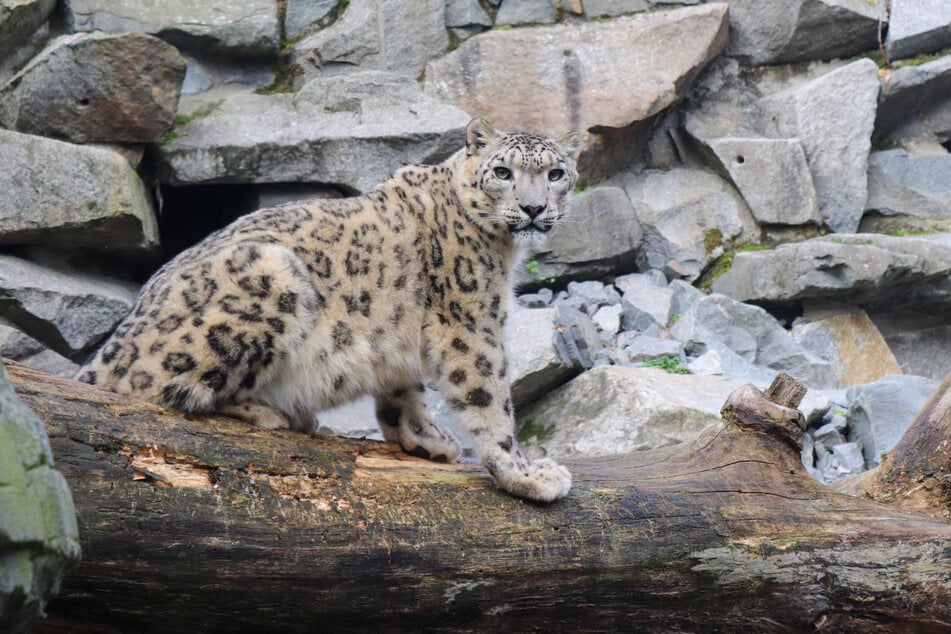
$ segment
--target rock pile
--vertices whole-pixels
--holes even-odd
[[[715,2],[632,0],[319,0],[139,4],[89,0],[35,0],[0,0],[0,313],[3,354],[67,376],[116,324],[146,276],[178,251],[244,212],[293,197],[338,196],[367,191],[403,163],[439,161],[458,148],[469,116],[555,135],[575,129],[585,133],[581,188],[571,199],[572,214],[517,271],[521,294],[510,323],[514,394],[525,444],[537,455],[592,455],[675,443],[718,419],[717,407],[737,381],[767,382],[780,370],[795,375],[811,387],[804,463],[824,480],[870,467],[891,445],[935,383],[951,371],[951,110],[951,33],[946,2],[913,0],[871,3],[818,0],[734,0]],[[322,418],[324,429],[372,435],[372,409],[359,404]],[[432,402],[437,417],[448,417],[444,405]]]

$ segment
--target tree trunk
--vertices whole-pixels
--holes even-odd
[[[921,514],[838,493],[807,476],[798,457],[801,414],[770,401],[751,385],[733,392],[724,407],[724,426],[708,429],[693,442],[663,449],[568,463],[576,481],[569,498],[547,506],[528,503],[500,493],[477,463],[442,465],[410,457],[383,443],[260,430],[224,417],[189,418],[13,364],[9,371],[23,400],[46,421],[58,466],[71,483],[85,558],[50,607],[42,632],[415,630],[440,631],[532,630],[793,631],[826,628],[859,631],[947,631],[951,626],[951,524]],[[802,392],[792,382],[770,390],[777,401],[797,404]]]

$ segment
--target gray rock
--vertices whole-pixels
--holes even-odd
[[[533,274],[519,268],[517,282],[520,286],[529,287],[536,286],[539,280],[554,278],[564,281],[596,278],[633,269],[635,256],[641,243],[642,232],[630,200],[622,189],[614,187],[598,187],[570,197],[565,218],[551,230],[542,248],[531,257],[537,262],[538,272]]]
[[[294,82],[301,85],[316,77],[326,77],[360,71],[387,71],[415,79],[431,59],[445,52],[449,43],[445,22],[445,0],[421,0],[410,3],[393,0],[352,0],[341,17],[331,25],[296,43],[291,51],[291,62],[299,73]]]
[[[284,30],[286,38],[293,40],[303,37],[320,24],[338,4],[340,0],[286,0],[285,5]]]
[[[872,318],[898,362],[902,373],[922,376],[936,380],[942,380],[951,373],[951,325],[946,314],[929,315],[921,312],[899,311],[895,312],[872,314]]]
[[[812,436],[807,433],[802,436],[802,441],[801,460],[808,473],[815,478],[818,472],[815,468],[815,442]]]
[[[915,138],[936,138],[940,142],[947,141],[951,125],[951,105],[948,100],[951,95],[951,54],[920,65],[907,66],[883,73],[881,95],[875,125],[875,137],[893,142]]]
[[[51,374],[71,378],[75,376],[80,366],[66,358],[47,348],[41,343],[10,326],[0,323],[0,351],[3,357],[18,361],[35,369]]]
[[[563,303],[556,304],[554,345],[559,359],[562,365],[573,368],[590,368],[594,366],[595,357],[602,347],[597,329],[586,314]]]
[[[20,402],[10,385],[5,369],[0,368],[0,580],[0,621],[7,632],[27,632],[43,618],[45,605],[59,591],[64,575],[80,562],[80,546],[74,506],[66,480],[53,467],[53,461],[43,422]]]
[[[0,256],[0,315],[24,332],[60,354],[79,363],[109,334],[131,309],[135,299],[135,292],[123,285],[100,277],[43,267],[12,256]]]
[[[868,196],[865,213],[860,226],[861,232],[877,232],[951,230],[951,155],[946,153],[941,155],[910,156],[906,150],[898,149],[874,153],[870,156],[868,174]]]
[[[870,59],[862,59],[839,68],[807,83],[766,97],[758,105],[771,118],[771,126],[775,136],[800,139],[811,171],[821,218],[836,232],[854,233],[863,213],[867,192],[867,165],[880,85],[877,66]]]
[[[879,17],[886,11],[885,4],[850,0],[730,0],[730,22],[731,38],[728,54],[758,65],[847,57],[876,48]]]
[[[917,306],[946,305],[951,299],[951,247],[930,239],[893,237],[876,234],[857,234],[818,238],[799,243],[782,245],[772,250],[737,252],[729,271],[712,283],[711,290],[741,301],[768,302],[788,302],[809,298],[829,298],[858,305],[868,310],[898,305],[903,301],[914,301]]]
[[[242,59],[236,60],[212,56],[185,55],[188,65],[181,88],[183,107],[187,107],[188,96],[203,93],[213,89],[219,89],[223,92],[239,91],[243,88],[251,87],[263,89],[271,85],[276,80],[272,65],[264,61]]]
[[[602,339],[610,340],[617,334],[620,328],[623,309],[621,305],[615,304],[600,307],[592,316],[592,320],[601,333]]]
[[[640,268],[661,269],[675,271],[688,280],[695,280],[707,265],[723,252],[721,248],[708,248],[710,235],[716,235],[718,241],[739,239],[759,232],[745,204],[736,192],[716,174],[691,168],[679,168],[666,172],[647,170],[639,174],[625,173],[621,178],[629,197],[634,205],[644,236],[637,258]]]
[[[570,296],[580,299],[588,314],[593,314],[598,307],[605,305],[614,305],[620,303],[621,297],[613,287],[597,281],[588,281],[584,282],[570,282],[566,288]]]
[[[426,93],[460,107],[471,115],[485,118],[500,128],[540,130],[556,137],[574,130],[587,131],[589,136],[579,165],[585,179],[596,180],[609,176],[632,161],[633,139],[649,131],[643,123],[682,99],[695,76],[722,50],[726,42],[726,4],[709,4],[701,6],[627,17],[600,23],[579,23],[521,29],[493,30],[465,40],[456,50],[429,64],[425,72]],[[535,99],[511,99],[513,85],[525,95],[544,95],[547,102],[558,106],[541,108]],[[673,48],[667,44],[673,41],[681,43]]]
[[[439,162],[464,145],[464,129],[470,117],[456,108],[438,103],[420,93],[414,81],[387,73],[370,72],[312,81],[296,94],[237,94],[176,129],[178,137],[160,148],[164,181],[176,184],[220,182],[316,182],[340,184],[365,193],[405,164]]]
[[[834,385],[835,379],[829,362],[819,358],[795,342],[773,317],[762,308],[740,303],[722,295],[711,295],[696,301],[671,329],[672,336],[684,342],[688,354],[699,355],[711,350],[717,351],[722,357],[732,352],[748,363],[792,375],[808,385],[822,387]]]
[[[112,35],[97,33],[64,36],[57,39],[0,89],[0,122],[7,128],[38,135],[58,137],[78,142],[153,142],[163,140],[172,127],[186,66],[185,61],[175,48],[156,38],[144,34]]]
[[[929,53],[951,46],[951,4],[943,0],[891,0],[888,30],[885,49],[891,60],[902,58],[911,57],[920,53]]]
[[[641,334],[633,338],[630,343],[619,348],[615,351],[614,358],[618,365],[641,364],[645,361],[667,358],[673,358],[685,361],[685,350],[682,342],[672,339]]]
[[[549,24],[554,22],[557,14],[557,8],[553,0],[503,0],[496,17],[496,25],[510,25]]]
[[[669,321],[676,323],[695,301],[705,296],[703,292],[690,284],[682,280],[674,280],[669,283],[669,288],[674,292],[671,301],[670,316]]]
[[[830,447],[847,442],[844,434],[846,425],[846,421],[843,416],[839,418],[843,418],[842,423],[832,422],[826,424],[815,430],[812,435],[816,441],[822,442],[825,447]]]
[[[157,35],[180,49],[214,52],[228,55],[259,56],[276,56],[279,50],[278,5],[271,0],[250,0],[243,2],[233,2],[226,0],[204,0],[200,2],[165,0],[154,2],[127,2],[119,0],[65,0],[64,7],[66,21],[73,32],[99,31],[110,33],[142,32]]]
[[[147,251],[156,248],[159,238],[158,228],[145,187],[136,173],[118,153],[94,147],[74,145],[35,136],[0,130],[0,244],[48,244],[122,252]]]
[[[624,309],[624,326],[630,330],[644,330],[652,324],[656,324],[661,327],[666,327],[670,320],[674,291],[666,287],[647,286],[637,289],[630,289],[623,294],[622,305]]]
[[[651,269],[643,273],[633,273],[616,277],[613,283],[615,287],[622,295],[628,291],[645,287],[668,287],[667,279],[661,271],[655,269]]]
[[[606,366],[588,371],[519,412],[519,442],[531,457],[547,456],[558,458],[595,456],[656,448],[692,439],[705,427],[719,423],[719,412],[728,394],[743,382],[719,377],[700,377],[670,374],[658,369]]]
[[[646,11],[651,8],[651,3],[646,0],[585,0],[583,4],[585,16],[589,18],[608,17],[615,17],[621,15]]]
[[[829,312],[806,323],[793,325],[791,335],[795,341],[832,365],[838,387],[869,383],[890,374],[901,373],[898,362],[878,330],[865,312],[851,307],[843,307]]]
[[[56,0],[0,0],[0,60],[25,42],[45,23],[56,4]]]
[[[446,0],[445,17],[446,26],[451,27],[460,27],[481,26],[488,27],[492,26],[492,19],[481,6],[478,0]]]
[[[815,191],[804,151],[798,139],[773,139],[723,137],[710,140],[708,144],[722,171],[727,175],[743,197],[756,221],[761,224],[796,225],[820,222],[819,210]]]
[[[891,375],[870,384],[852,387],[846,392],[849,403],[848,417],[850,426],[850,440],[860,443],[867,468],[878,465],[882,454],[895,446],[912,422],[915,416],[939,386],[939,381],[908,375]]]
[[[552,308],[533,310],[514,310],[510,316],[507,325],[506,349],[509,360],[513,405],[518,409],[554,388],[564,383],[577,373],[578,368],[563,361],[556,351],[554,343],[557,310]]]
[[[837,460],[844,475],[860,473],[865,470],[863,455],[859,444],[851,442],[838,444],[832,447],[832,453]]]

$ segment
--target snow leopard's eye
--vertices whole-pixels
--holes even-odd
[[[512,178],[512,173],[510,169],[501,166],[499,167],[495,167],[493,172],[496,177],[502,180],[508,180]]]
[[[562,179],[565,174],[564,170],[560,169],[553,169],[548,173],[548,177],[550,181],[558,181]]]

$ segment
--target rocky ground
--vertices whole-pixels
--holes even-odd
[[[70,375],[126,313],[139,286],[163,261],[244,212],[296,198],[350,195],[367,191],[404,163],[440,161],[460,146],[469,117],[485,117],[501,128],[528,128],[556,136],[573,129],[585,132],[581,186],[571,199],[572,216],[518,268],[519,293],[509,335],[522,440],[535,455],[578,456],[633,450],[678,442],[717,422],[724,397],[740,382],[767,383],[778,372],[789,372],[809,385],[804,463],[823,481],[858,472],[877,463],[951,367],[951,28],[951,4],[937,0],[847,4],[825,0],[734,0],[718,3],[641,0],[306,0],[141,4],[90,0],[0,0],[0,335],[3,355],[54,373]],[[321,418],[324,430],[357,435],[376,435],[370,405],[360,402]],[[446,409],[433,397],[436,416],[448,419]]]

